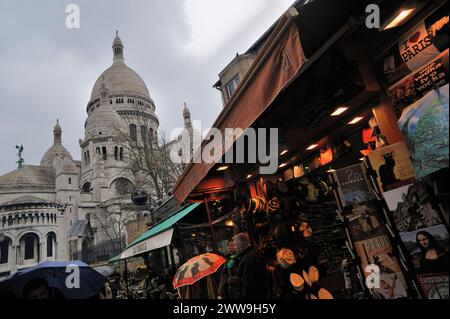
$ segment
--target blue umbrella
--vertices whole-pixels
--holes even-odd
[[[23,293],[24,286],[33,279],[43,279],[47,281],[49,287],[57,289],[68,299],[87,299],[96,295],[100,292],[107,279],[106,277],[83,262],[77,261],[72,262],[44,262],[38,265],[20,271],[1,281],[0,282],[0,289],[10,290],[18,299],[24,298]]]
[[[109,266],[99,266],[92,269],[94,269],[98,272],[105,276],[106,277],[108,277],[114,274],[115,273],[115,269],[113,267]]]

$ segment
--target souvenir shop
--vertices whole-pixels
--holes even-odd
[[[235,233],[247,232],[259,254],[266,261],[272,298],[329,299],[395,299],[402,298],[437,299],[448,298],[448,239],[449,191],[447,186],[449,157],[448,73],[449,19],[445,1],[417,1],[409,18],[400,26],[384,25],[385,31],[370,30],[354,21],[343,24],[338,18],[333,33],[317,30],[314,42],[302,26],[302,15],[281,20],[238,90],[213,127],[278,128],[279,169],[275,175],[260,175],[261,163],[252,163],[252,151],[246,152],[244,164],[191,164],[173,190],[179,202],[203,202],[211,212],[220,207],[228,230],[213,239],[219,244]],[[260,91],[263,76],[274,77],[271,96],[247,102]],[[392,11],[393,19],[406,9],[393,0],[383,9]],[[289,55],[289,64],[273,72],[275,56]],[[239,139],[231,148],[223,152],[223,158],[238,151]]]

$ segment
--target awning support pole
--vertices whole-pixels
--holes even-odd
[[[168,246],[166,247],[164,247],[163,250],[165,266],[165,269],[170,268],[170,263],[169,259]]]
[[[174,258],[173,245],[169,245],[171,246],[168,246],[170,257],[171,267],[170,267],[172,271],[175,271],[176,269],[175,260]]]
[[[204,198],[204,200],[208,217],[208,222],[210,227],[211,235],[212,242],[215,244],[215,235],[214,228],[212,222],[212,217],[210,208],[208,204],[208,199],[205,193]]]
[[[125,276],[124,276],[126,287],[127,295],[127,299],[130,299],[129,291],[128,274],[127,259],[124,259],[125,265]]]

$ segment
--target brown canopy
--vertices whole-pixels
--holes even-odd
[[[218,129],[224,134],[226,128],[241,128],[246,131],[273,101],[286,85],[297,73],[305,60],[304,53],[300,41],[298,29],[291,16],[284,15],[280,20],[274,31],[267,41],[250,70],[240,84],[236,92],[227,104],[224,110],[220,115],[213,126]],[[198,185],[216,163],[201,163],[188,165],[183,175],[175,186],[173,193],[179,202],[184,201],[194,187]],[[224,149],[222,155],[228,150]]]

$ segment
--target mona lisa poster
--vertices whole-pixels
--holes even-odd
[[[428,274],[449,273],[449,235],[445,226],[443,225],[439,225],[431,227],[405,233],[399,233],[411,257],[411,260],[418,274]]]
[[[449,235],[444,224],[406,233],[401,233],[400,235],[411,257],[412,262],[416,270],[417,278],[423,294],[426,299],[448,299],[449,295]]]
[[[435,222],[437,217],[433,209],[429,207],[430,211],[427,214],[424,209],[419,210],[415,208],[414,200],[407,197],[413,188],[415,195],[417,190],[416,185],[413,185],[397,190],[403,192],[403,201],[396,206],[396,210],[391,209],[395,207],[389,199],[390,195],[399,195],[392,192],[384,193],[388,203],[395,218],[397,227],[400,232],[400,236],[410,257],[410,260],[416,270],[417,278],[423,294],[426,299],[448,299],[449,293],[449,235],[445,226],[441,224],[429,227],[425,227],[426,224]],[[421,219],[414,218],[420,210]],[[404,205],[407,205],[406,214],[402,213]],[[409,212],[413,206],[414,215]],[[426,202],[421,202],[421,206],[426,205]],[[421,225],[419,228],[417,221],[420,221]],[[402,217],[406,215],[406,219]]]

